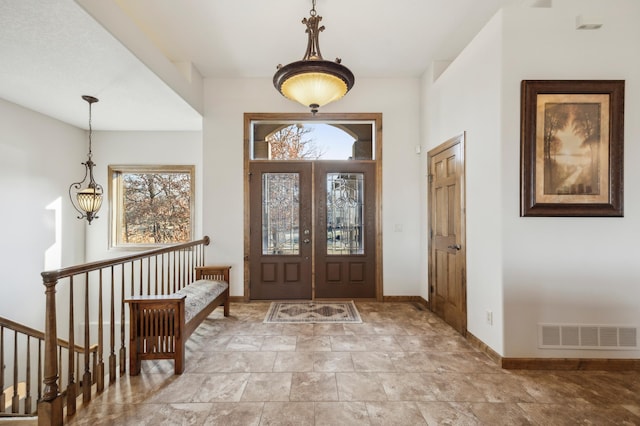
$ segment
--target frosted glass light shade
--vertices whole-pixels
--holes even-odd
[[[278,69],[273,80],[274,85],[279,92],[287,98],[310,108],[312,113],[317,112],[318,108],[343,97],[354,85],[354,77],[351,71],[339,63],[321,60],[304,60],[291,63]]]
[[[86,213],[96,213],[100,209],[102,201],[102,193],[98,189],[89,187],[77,193],[77,199],[79,207]]]
[[[281,89],[282,94],[289,99],[296,101],[307,107],[314,105],[320,107],[339,99],[347,93],[347,86],[345,82],[339,78],[329,74],[313,72],[314,73],[299,74],[290,78],[283,83]]]

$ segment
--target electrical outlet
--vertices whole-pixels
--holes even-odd
[[[493,325],[493,313],[491,310],[487,310],[486,313],[486,323],[489,325]]]

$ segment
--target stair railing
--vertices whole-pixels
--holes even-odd
[[[122,257],[80,265],[42,273],[46,302],[44,352],[44,371],[42,395],[38,403],[38,425],[63,425],[65,409],[67,417],[76,414],[76,402],[81,391],[83,404],[90,403],[92,392],[101,393],[105,387],[104,332],[107,328],[109,334],[108,357],[108,372],[109,384],[114,383],[117,376],[125,374],[127,359],[126,325],[128,318],[124,303],[127,297],[137,295],[172,294],[195,280],[195,267],[204,265],[204,248],[211,240],[206,236],[200,240],[177,244]],[[68,330],[68,344],[75,347],[77,339],[82,341],[84,366],[75,364],[71,354],[67,361],[66,389],[61,388],[61,367],[66,361],[57,355],[58,330]],[[97,345],[97,358],[93,375],[89,359],[92,344]],[[68,309],[67,318],[58,314],[56,309],[59,305]],[[82,314],[82,324],[76,324],[76,310]],[[58,290],[65,292],[60,302],[55,298]],[[80,386],[76,386],[76,373],[82,376]],[[119,330],[120,347],[116,349],[116,335]],[[92,322],[96,325],[98,331],[92,332]],[[76,336],[76,328],[83,331]],[[60,320],[67,324],[59,324]]]
[[[36,401],[40,400],[42,393],[43,369],[44,363],[43,352],[45,333],[26,326],[0,316],[0,392],[0,417],[34,416],[36,412],[32,389],[36,388]],[[56,351],[61,359],[69,352],[69,345],[67,341],[58,338]],[[78,366],[85,355],[85,350],[83,346],[75,345],[72,354],[75,358],[75,362]],[[5,365],[7,361],[12,367],[12,374],[10,382],[5,383]],[[98,345],[93,345],[88,348],[94,364],[96,366]],[[5,347],[5,336],[8,341],[13,340],[13,349]]]

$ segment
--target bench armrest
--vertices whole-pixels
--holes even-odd
[[[195,268],[196,276],[196,280],[205,279],[216,281],[221,281],[229,283],[229,277],[231,266],[225,265],[213,265],[209,266],[201,266]]]
[[[186,298],[186,295],[173,293],[169,295],[145,295],[131,296],[123,301],[126,303],[136,303],[140,304],[149,303],[157,303],[158,301],[171,302],[176,302]]]

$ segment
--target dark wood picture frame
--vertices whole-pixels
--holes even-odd
[[[520,216],[586,216],[623,217],[624,80],[523,80],[521,84],[521,203]]]

